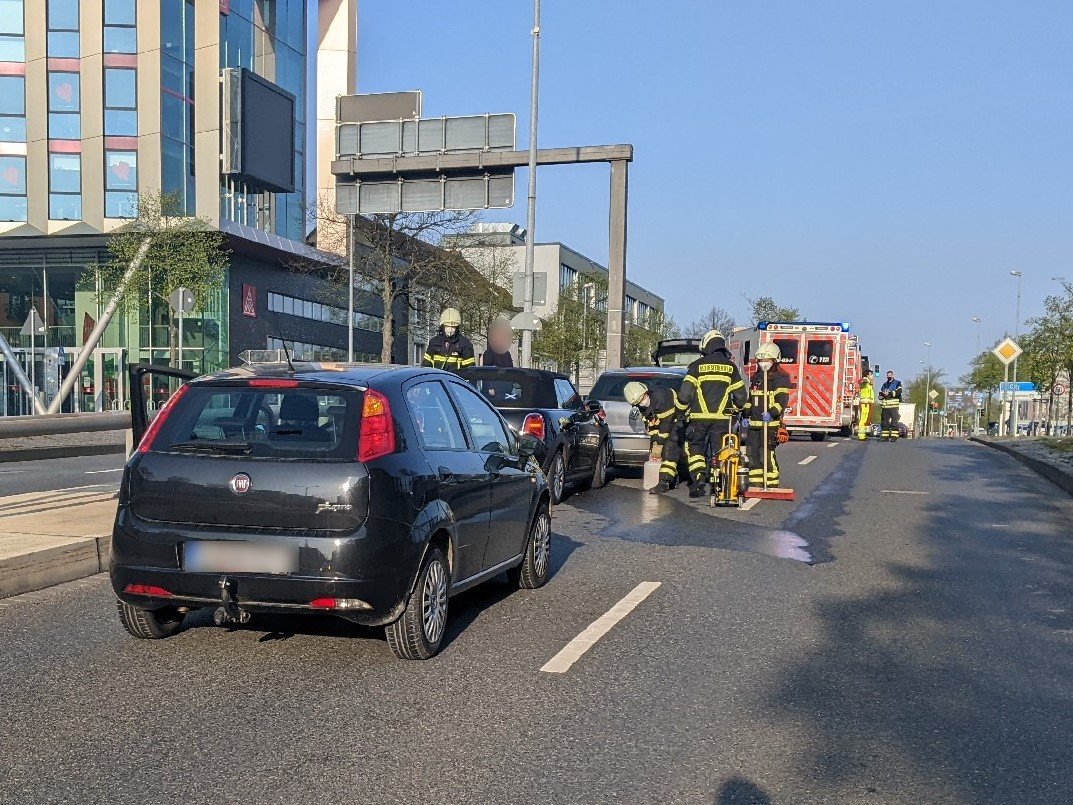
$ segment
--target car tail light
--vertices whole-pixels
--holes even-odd
[[[297,380],[290,379],[264,378],[252,379],[248,381],[248,386],[252,388],[297,388],[299,384]]]
[[[392,453],[395,449],[395,431],[388,400],[382,393],[372,390],[367,390],[364,395],[358,445],[357,460],[364,462]]]
[[[344,598],[322,597],[313,600],[309,602],[309,606],[314,609],[367,610],[372,609],[372,605],[362,600],[353,598]]]
[[[124,593],[136,595],[152,596],[157,597],[172,597],[172,593],[165,589],[157,586],[131,583],[124,588]]]
[[[545,439],[545,424],[543,416],[538,413],[530,413],[525,417],[522,428],[522,433],[531,435],[541,440]]]
[[[164,404],[146,430],[138,446],[138,452],[143,454],[149,452],[155,439],[171,411],[190,387],[184,383]]]

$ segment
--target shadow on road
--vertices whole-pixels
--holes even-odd
[[[881,591],[862,596],[832,594],[817,609],[824,631],[814,650],[785,672],[785,680],[771,703],[781,715],[803,723],[812,740],[802,749],[803,773],[836,791],[840,785],[860,792],[858,801],[906,796],[883,788],[883,780],[916,780],[930,801],[1068,803],[1073,801],[1073,778],[1069,763],[1073,750],[1073,664],[1073,538],[1058,525],[1068,521],[1068,502],[1057,500],[1045,484],[993,455],[959,444],[932,446],[932,476],[948,491],[926,509],[927,521],[921,536],[929,560],[917,565],[887,565],[884,570],[894,577],[870,588]]]
[[[771,799],[763,790],[750,781],[736,776],[724,783],[720,788],[715,800],[715,805],[771,805]]]

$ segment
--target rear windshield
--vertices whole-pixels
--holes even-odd
[[[624,391],[625,384],[632,381],[642,382],[649,387],[658,387],[678,391],[681,387],[683,375],[672,374],[662,375],[648,374],[622,374],[603,374],[590,391],[589,398],[604,402],[625,402]]]
[[[355,459],[362,394],[358,390],[302,386],[292,389],[250,388],[242,386],[193,385],[189,387],[165,421],[153,444],[153,451],[249,456],[259,458],[324,459]]]
[[[832,361],[834,344],[830,339],[818,339],[814,340],[809,340],[807,347],[807,360],[809,364],[816,365],[830,365]]]
[[[479,391],[497,408],[529,408],[552,409],[558,408],[552,378],[537,376],[505,370],[497,370],[493,372],[476,370],[462,373],[463,377]]]

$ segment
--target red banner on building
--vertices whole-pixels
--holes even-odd
[[[242,312],[244,316],[256,318],[256,287],[244,284],[241,289],[242,295]]]

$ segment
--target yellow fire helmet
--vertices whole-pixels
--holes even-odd
[[[624,399],[631,405],[637,405],[648,393],[648,387],[644,384],[636,381],[632,381],[625,384],[623,391]]]
[[[461,317],[459,311],[454,308],[447,308],[442,313],[440,319],[440,326],[450,326],[459,327],[461,324]]]
[[[778,346],[772,342],[764,342],[758,349],[756,355],[756,360],[770,360],[777,363],[781,358],[781,352]]]

